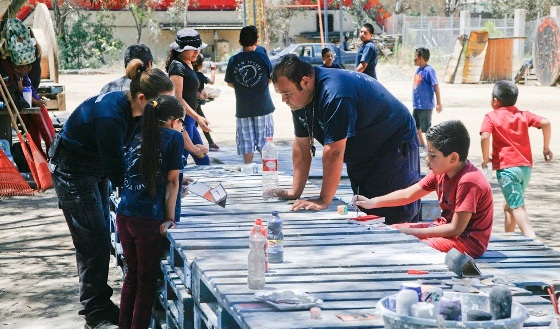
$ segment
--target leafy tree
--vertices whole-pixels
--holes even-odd
[[[271,44],[279,44],[288,36],[290,20],[294,12],[301,10],[296,8],[278,7],[285,5],[294,5],[293,0],[263,0],[265,3],[265,8],[267,28],[268,38]],[[246,0],[248,24],[257,26],[257,22],[252,22],[253,2],[259,0]],[[237,0],[236,10],[239,21],[242,21],[243,15],[243,0]],[[261,33],[260,37],[262,43],[264,40],[264,33]]]
[[[176,0],[167,8],[167,14],[170,19],[170,28],[172,31],[176,31],[188,25],[187,18],[188,7],[190,0]]]
[[[68,25],[63,28],[66,32],[64,36],[58,36],[60,65],[63,69],[97,68],[101,65],[106,64],[105,55],[114,55],[119,52],[123,46],[123,42],[113,37],[113,31],[115,26],[109,23],[115,20],[114,15],[102,12],[98,12],[96,21],[91,22],[91,13],[79,10],[71,12],[66,18],[65,21]]]
[[[540,13],[540,17],[549,15],[551,6],[555,6],[560,5],[560,0],[537,0],[533,1],[519,0],[491,0],[491,4],[490,8],[494,16],[494,17],[498,18],[507,16],[512,18],[515,9],[526,9],[526,20],[533,20],[537,18]]]
[[[127,8],[131,13],[133,17],[135,24],[137,32],[137,38],[136,43],[140,43],[142,35],[142,30],[147,27],[151,26],[153,28],[154,24],[157,24],[151,19],[152,13],[152,8],[157,4],[157,0],[127,0]]]

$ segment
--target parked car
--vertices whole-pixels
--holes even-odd
[[[321,43],[301,43],[299,44],[292,44],[274,56],[269,56],[272,65],[274,66],[279,57],[288,54],[296,54],[301,59],[314,65],[319,65],[323,64],[321,53],[323,48]],[[342,65],[343,67],[355,65],[356,53],[354,52],[347,52],[332,44],[325,44],[325,47],[330,48],[334,55],[334,63]]]

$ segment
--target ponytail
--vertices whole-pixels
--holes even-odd
[[[158,183],[162,185],[166,178],[162,176],[160,165],[160,152],[159,148],[160,140],[160,126],[164,125],[169,120],[184,118],[184,109],[180,103],[175,97],[167,95],[161,95],[155,100],[148,102],[144,110],[142,126],[142,141],[140,155],[140,172],[142,180],[149,192],[151,196],[155,196]]]
[[[141,60],[137,59],[132,59],[126,67],[126,77],[131,79],[130,88],[130,92],[133,98],[134,97],[141,93],[145,95],[146,99],[153,99],[165,92],[173,91],[174,87],[172,82],[166,73],[165,73],[159,69],[151,68],[147,68]]]

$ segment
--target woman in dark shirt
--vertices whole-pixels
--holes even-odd
[[[207,155],[208,150],[203,144],[200,134],[195,125],[196,121],[204,131],[211,131],[208,127],[208,120],[194,111],[198,106],[198,94],[199,80],[197,75],[193,68],[193,63],[196,61],[201,49],[206,48],[207,44],[203,43],[198,32],[190,28],[178,30],[175,42],[170,45],[171,50],[166,63],[166,69],[175,87],[175,96],[185,108],[187,116],[185,116],[186,130],[183,134],[185,141],[185,147],[186,153],[191,155],[197,165],[209,165],[210,161]]]

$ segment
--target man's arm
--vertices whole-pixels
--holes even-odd
[[[441,237],[452,238],[458,236],[463,233],[469,222],[472,216],[472,212],[456,212],[453,216],[451,223],[449,223],[437,226],[424,228],[417,228],[401,227],[400,231],[406,234],[415,236],[420,239],[423,239],[433,237]]]
[[[235,89],[235,87],[233,83],[227,83],[227,87],[228,86]]]
[[[483,159],[481,166],[482,168],[486,168],[488,164],[489,162],[490,164],[491,160],[489,153],[490,145],[490,140],[491,134],[487,132],[483,132],[479,135],[481,135],[481,147]]]
[[[540,123],[540,128],[542,129],[543,135],[543,153],[545,161],[546,162],[551,162],[553,157],[553,155],[549,148],[549,146],[551,135],[551,124],[549,120],[545,118],[543,118]]]
[[[300,200],[296,201],[292,207],[292,210],[298,210],[302,209],[309,210],[322,210],[328,207],[334,197],[340,181],[346,143],[346,138],[324,146],[323,155],[323,181],[319,198],[318,199]]]
[[[311,163],[310,144],[310,137],[296,137],[293,143],[292,151],[293,167],[293,180],[291,190],[279,189],[270,190],[268,193],[283,199],[293,200],[299,198],[303,192],[308,178]]]
[[[382,196],[376,197],[369,199],[363,196],[359,195],[353,197],[353,203],[357,206],[361,207],[365,209],[369,209],[387,207],[394,207],[408,204],[421,198],[425,196],[431,192],[423,189],[422,190],[421,186],[417,183],[407,188],[395,191]]]
[[[362,72],[367,68],[368,64],[367,62],[360,62],[360,64],[356,67],[355,71],[360,72]]]

